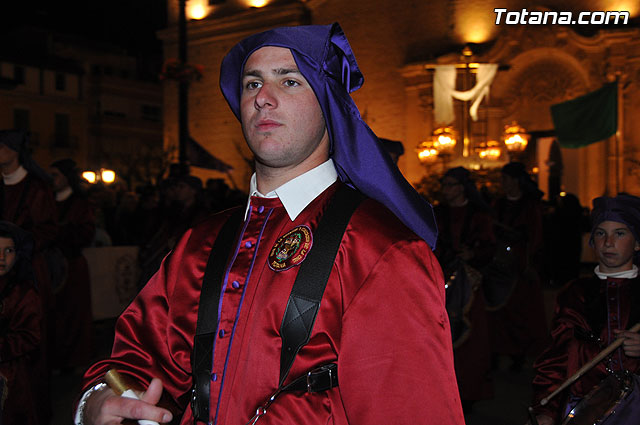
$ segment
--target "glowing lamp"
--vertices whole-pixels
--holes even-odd
[[[504,130],[503,139],[506,147],[508,151],[513,152],[520,152],[524,151],[528,143],[530,136],[523,127],[519,126],[514,120],[510,125],[506,125]]]
[[[101,180],[105,183],[109,184],[114,182],[115,180],[115,173],[113,170],[105,169],[101,169]]]
[[[199,20],[204,18],[208,12],[203,4],[198,3],[193,5],[189,8],[189,15],[191,19]]]
[[[456,133],[451,126],[445,127],[440,127],[434,130],[432,135],[432,139],[435,149],[441,154],[448,154],[452,152],[457,142],[456,137]]]
[[[425,141],[420,143],[416,149],[418,156],[419,160],[423,163],[430,163],[434,162],[437,158],[438,154],[438,150],[434,146],[434,141]]]
[[[480,145],[476,150],[480,158],[490,160],[497,160],[500,156],[502,152],[500,146],[499,142],[493,140],[485,143],[480,144]]]
[[[87,182],[92,183],[92,184],[96,182],[97,177],[95,172],[91,171],[84,171],[83,173],[82,171],[82,176]]]

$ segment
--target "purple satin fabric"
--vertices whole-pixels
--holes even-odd
[[[331,155],[341,180],[388,207],[400,220],[435,249],[437,237],[437,229],[432,207],[407,181],[393,163],[376,136],[362,119],[356,105],[349,94],[362,86],[364,79],[347,39],[338,23],[330,25],[314,26],[282,27],[248,37],[235,46],[222,61],[220,83],[222,91],[234,114],[240,120],[240,100],[242,88],[242,73],[245,62],[254,51],[265,46],[276,46],[290,49],[299,69],[314,90],[324,115],[331,143]]]
[[[612,221],[622,223],[628,226],[636,240],[640,241],[640,198],[630,195],[624,194],[620,194],[615,197],[600,197],[593,200],[593,209],[591,217],[592,221],[592,232],[590,242],[593,245],[593,232],[598,225],[605,221]]]

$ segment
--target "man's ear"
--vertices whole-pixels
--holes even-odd
[[[636,240],[634,248],[635,251],[640,251],[640,242]]]

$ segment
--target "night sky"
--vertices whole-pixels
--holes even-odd
[[[87,0],[81,1],[19,0],[4,3],[0,11],[0,33],[5,34],[18,26],[31,25],[64,34],[75,35],[88,39],[104,42],[124,48],[132,55],[140,55],[157,54],[162,46],[155,36],[156,31],[166,27],[166,0]]]

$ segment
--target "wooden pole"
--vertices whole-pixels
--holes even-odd
[[[624,190],[622,181],[623,177],[624,153],[624,104],[623,83],[621,80],[621,72],[616,72],[617,94],[617,120],[616,143],[616,196],[622,190]]]
[[[180,80],[178,93],[179,125],[179,154],[180,172],[184,174],[188,165],[187,154],[187,145],[189,136],[188,123],[188,82],[185,80]],[[179,0],[179,62],[182,67],[187,63],[187,42],[186,19],[186,0]]]
[[[581,368],[549,395],[541,400],[540,405],[542,406],[546,405],[549,401],[559,393],[571,385],[602,360],[622,345],[625,337],[619,337],[612,343]],[[640,331],[640,323],[636,323],[629,331],[632,332],[636,332]]]

